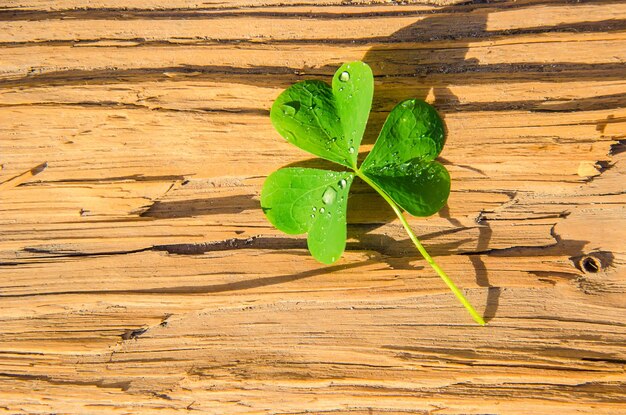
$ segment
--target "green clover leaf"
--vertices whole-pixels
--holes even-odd
[[[294,84],[282,93],[276,100],[271,108],[270,117],[275,128],[287,141],[315,155],[350,168],[355,168],[359,147],[369,115],[373,94],[373,76],[370,67],[362,62],[351,62],[341,66],[333,77],[332,88],[322,81],[305,81]]]
[[[442,150],[445,142],[445,134],[443,122],[433,107],[425,102],[412,99],[401,102],[390,113],[373,148],[361,166],[361,171],[381,188],[401,207],[414,216],[429,216],[439,211],[446,203],[450,190],[450,177],[445,167],[434,160]]]
[[[321,262],[328,264],[335,262],[341,255],[345,249],[346,237],[346,216],[348,192],[354,177],[353,173],[306,168],[283,168],[272,173],[267,179],[262,192],[261,203],[268,219],[275,227],[288,234],[297,234],[308,233],[308,247],[313,256]]]
[[[355,175],[371,186],[386,200],[397,215],[416,247],[468,310],[474,319],[481,325],[485,323],[450,279],[428,254],[411,229],[403,214],[402,209],[415,216],[429,216],[440,210],[445,204],[450,192],[450,177],[445,167],[435,160],[445,145],[445,130],[442,120],[432,106],[420,100],[406,100],[397,105],[390,113],[373,148],[359,169],[357,165],[357,156],[369,115],[374,90],[372,70],[364,62],[350,62],[341,66],[333,76],[332,86],[320,81],[305,81],[296,83],[281,93],[271,108],[270,117],[275,128],[287,141],[310,153],[349,168],[352,172],[342,172],[305,168],[283,168],[271,174],[266,180],[261,193],[261,206],[269,221],[279,229],[289,234],[307,233],[308,249],[316,259],[328,265],[339,259],[346,246],[346,216],[348,193]]]

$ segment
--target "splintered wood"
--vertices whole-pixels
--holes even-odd
[[[626,414],[626,3],[619,1],[572,2],[543,0],[434,4],[305,0],[285,7],[282,1],[139,0],[130,5],[117,0],[87,1],[14,0],[0,7],[0,414],[174,413],[241,414]],[[400,100],[413,97],[431,101],[445,118],[449,134],[441,160],[451,172],[453,189],[447,207],[430,219],[409,219],[419,238],[490,323],[478,328],[452,294],[414,249],[390,209],[362,183],[355,183],[349,203],[347,251],[338,263],[325,267],[309,257],[304,236],[288,236],[272,228],[260,210],[259,195],[265,176],[284,165],[324,166],[277,135],[269,121],[269,107],[281,90],[303,78],[329,81],[337,66],[348,60],[365,60],[375,71],[375,99],[361,157],[370,149],[389,110]]]

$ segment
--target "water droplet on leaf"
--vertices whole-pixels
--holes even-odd
[[[286,103],[281,106],[284,115],[289,116],[294,116],[297,112],[299,109],[299,103],[297,102],[289,102],[291,103]]]
[[[355,152],[355,151],[354,147],[349,147],[349,153],[352,154]]]
[[[323,207],[320,208],[320,213],[324,214],[323,213],[325,212],[325,208]]]
[[[334,202],[336,197],[337,193],[335,189],[331,187],[327,187],[322,196],[322,200],[324,204],[330,204]]]
[[[342,179],[338,182],[338,186],[342,189],[344,189],[346,187],[347,183],[348,182],[344,179]]]
[[[349,81],[350,77],[350,76],[349,72],[345,71],[344,71],[339,75],[339,79],[341,82],[345,82]]]

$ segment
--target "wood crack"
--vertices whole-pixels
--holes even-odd
[[[323,65],[312,71],[306,68],[293,68],[278,66],[262,66],[238,67],[213,65],[202,66],[194,65],[184,65],[186,66],[119,69],[107,69],[52,71],[18,77],[0,79],[0,87],[39,86],[101,84],[139,81],[144,82],[167,79],[172,80],[181,80],[185,77],[169,78],[164,73],[175,73],[183,75],[191,75],[195,79],[210,79],[219,75],[227,75],[229,82],[249,83],[267,86],[267,75],[297,75],[303,70],[310,76],[316,77],[330,75],[336,68],[332,65]],[[395,74],[387,76],[390,80],[396,77],[419,76],[435,74],[454,75],[463,75],[507,74],[507,82],[542,81],[622,80],[623,63],[595,63],[589,64],[581,63],[555,62],[550,64],[529,62],[525,63],[478,64],[468,63],[451,66],[447,64],[424,64],[412,67],[410,72],[400,70]],[[491,84],[493,79],[481,77],[472,78],[472,84]]]
[[[38,9],[22,10],[15,8],[0,8],[0,21],[33,21],[66,19],[79,20],[83,19],[110,20],[162,19],[169,20],[178,18],[187,19],[250,17],[288,18],[311,18],[326,19],[347,18],[423,16],[455,14],[477,13],[482,10],[491,11],[494,7],[499,11],[532,8],[542,4],[552,4],[559,5],[563,3],[546,0],[508,3],[503,3],[492,4],[480,1],[468,1],[449,7],[438,7],[434,5],[424,10],[404,10],[380,11],[372,10],[365,12],[358,11],[342,12],[316,12],[312,11],[302,12],[293,11],[287,12],[268,11],[258,10],[272,6],[265,4],[249,4],[244,7],[228,6],[224,2],[222,6],[182,7],[171,8],[167,7],[149,8],[129,7],[94,7],[69,8],[58,10],[42,10]],[[297,2],[286,4],[281,4],[281,8],[286,10],[312,5],[304,3]],[[601,0],[596,3],[607,5],[615,4],[619,5],[621,1],[613,0]]]
[[[58,379],[48,375],[40,375],[22,374],[2,372],[0,373],[0,377],[10,378],[20,380],[31,380],[42,381],[54,385],[64,385],[87,386],[95,386],[99,388],[109,388],[118,389],[125,391],[129,389],[131,385],[131,381],[107,382],[103,380],[95,381],[82,381],[74,379]]]

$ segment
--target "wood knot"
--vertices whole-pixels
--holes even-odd
[[[593,274],[601,272],[611,265],[613,260],[613,254],[605,251],[597,251],[571,258],[576,268],[585,273]]]
[[[602,267],[600,261],[592,256],[585,256],[581,258],[580,263],[580,267],[583,271],[591,273],[596,273],[600,271]]]

